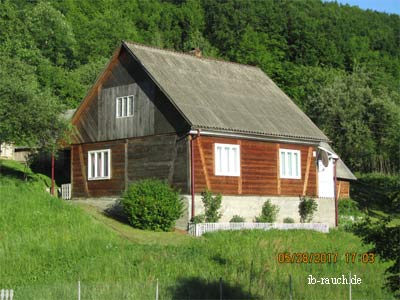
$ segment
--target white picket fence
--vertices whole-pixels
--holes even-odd
[[[14,292],[12,289],[8,290],[9,289],[1,289],[0,292],[0,300],[13,300]]]
[[[61,187],[61,193],[62,199],[69,200],[71,199],[71,184],[62,184]]]
[[[325,223],[250,223],[244,222],[246,223],[207,223],[189,224],[189,234],[196,236],[200,236],[207,232],[211,232],[225,230],[245,230],[243,229],[251,230],[255,229],[264,230],[276,229],[283,230],[296,229],[300,229],[313,230],[325,233],[329,233],[329,225]]]

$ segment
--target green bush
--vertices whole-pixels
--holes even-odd
[[[272,201],[268,200],[263,204],[261,215],[258,217],[256,217],[256,222],[259,223],[272,223],[276,221],[276,218],[279,211],[279,207],[276,205],[271,204],[271,202]]]
[[[355,201],[351,199],[340,199],[338,203],[339,215],[350,216],[358,216],[362,215],[362,214],[358,207],[358,203]]]
[[[303,196],[304,197],[300,197],[299,210],[300,218],[300,222],[302,223],[306,223],[311,222],[314,212],[317,211],[318,205],[314,199]]]
[[[290,217],[286,217],[285,219],[284,217],[283,223],[295,223],[294,219]]]
[[[202,200],[205,212],[204,214],[205,218],[205,222],[218,222],[222,215],[222,214],[218,212],[221,207],[222,200],[222,196],[219,194],[215,194],[217,195],[213,196],[212,192],[206,189],[205,191],[201,193],[202,197]]]
[[[231,218],[230,223],[240,223],[245,222],[245,219],[242,217],[238,215],[235,215]]]
[[[147,180],[143,180],[129,186],[128,190],[125,192],[121,201],[125,211],[128,215],[129,221],[132,226],[141,229],[161,231],[169,231],[173,229],[176,220],[182,215],[183,203],[180,197],[179,192],[170,187],[168,184],[159,180],[149,179]]]
[[[205,216],[204,214],[200,214],[198,215],[197,215],[193,217],[192,216],[191,223],[197,224],[206,222],[205,221]]]

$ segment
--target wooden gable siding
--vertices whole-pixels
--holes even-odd
[[[94,85],[91,92],[77,112],[78,116],[73,119],[76,129],[75,143],[86,143],[129,138],[169,133],[182,132],[189,128],[186,122],[139,64],[122,48],[119,54],[111,63],[101,78],[101,82]],[[134,116],[130,117],[116,118],[116,98],[129,95],[134,95]]]
[[[120,195],[125,187],[125,141],[113,141],[111,142],[104,142],[79,145],[72,145],[71,147],[72,183],[73,197],[99,197]],[[111,149],[111,178],[102,180],[87,180],[88,172],[88,151],[98,150],[102,150],[105,149]]]
[[[72,173],[72,181],[73,197],[83,198],[92,197],[120,196],[128,184],[142,179],[155,178],[166,181],[173,186],[181,190],[181,193],[189,193],[189,151],[187,138],[180,139],[174,134],[169,135],[153,136],[106,142],[101,142],[79,145],[72,145],[71,157]],[[87,180],[88,171],[87,167],[88,161],[88,151],[110,149],[111,151],[111,178],[102,180]]]
[[[341,180],[337,180],[336,186],[337,196],[340,199],[350,198],[350,183],[349,181]]]
[[[315,197],[317,189],[317,184],[315,160],[312,156],[313,146],[288,144],[278,144],[266,142],[199,136],[194,141],[195,192],[200,194],[207,186],[211,191],[226,194],[235,195],[239,194],[246,195],[267,195],[296,196],[304,194]],[[241,175],[237,177],[233,176],[214,176],[214,143],[236,144],[240,144],[241,168]],[[279,179],[279,147],[284,149],[301,150],[301,179]],[[306,175],[308,169],[308,177]],[[307,169],[307,162],[309,166]]]

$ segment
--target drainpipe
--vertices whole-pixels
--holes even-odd
[[[336,173],[337,169],[336,167],[337,159],[334,159],[333,163],[334,165],[334,190],[335,208],[335,225],[337,228],[338,224],[338,203],[337,186],[337,177]]]
[[[195,215],[195,185],[194,158],[194,139],[200,136],[200,130],[197,130],[197,134],[195,135],[189,135],[190,137],[191,160],[191,217],[192,219]],[[192,132],[188,133],[191,134],[191,133]]]

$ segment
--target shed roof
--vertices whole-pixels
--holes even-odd
[[[191,125],[192,129],[206,129],[288,138],[299,140],[320,141],[329,141],[323,133],[267,75],[257,67],[204,58],[199,58],[192,55],[135,44],[128,42],[123,42],[123,44],[143,67],[148,74],[165,94]]]

